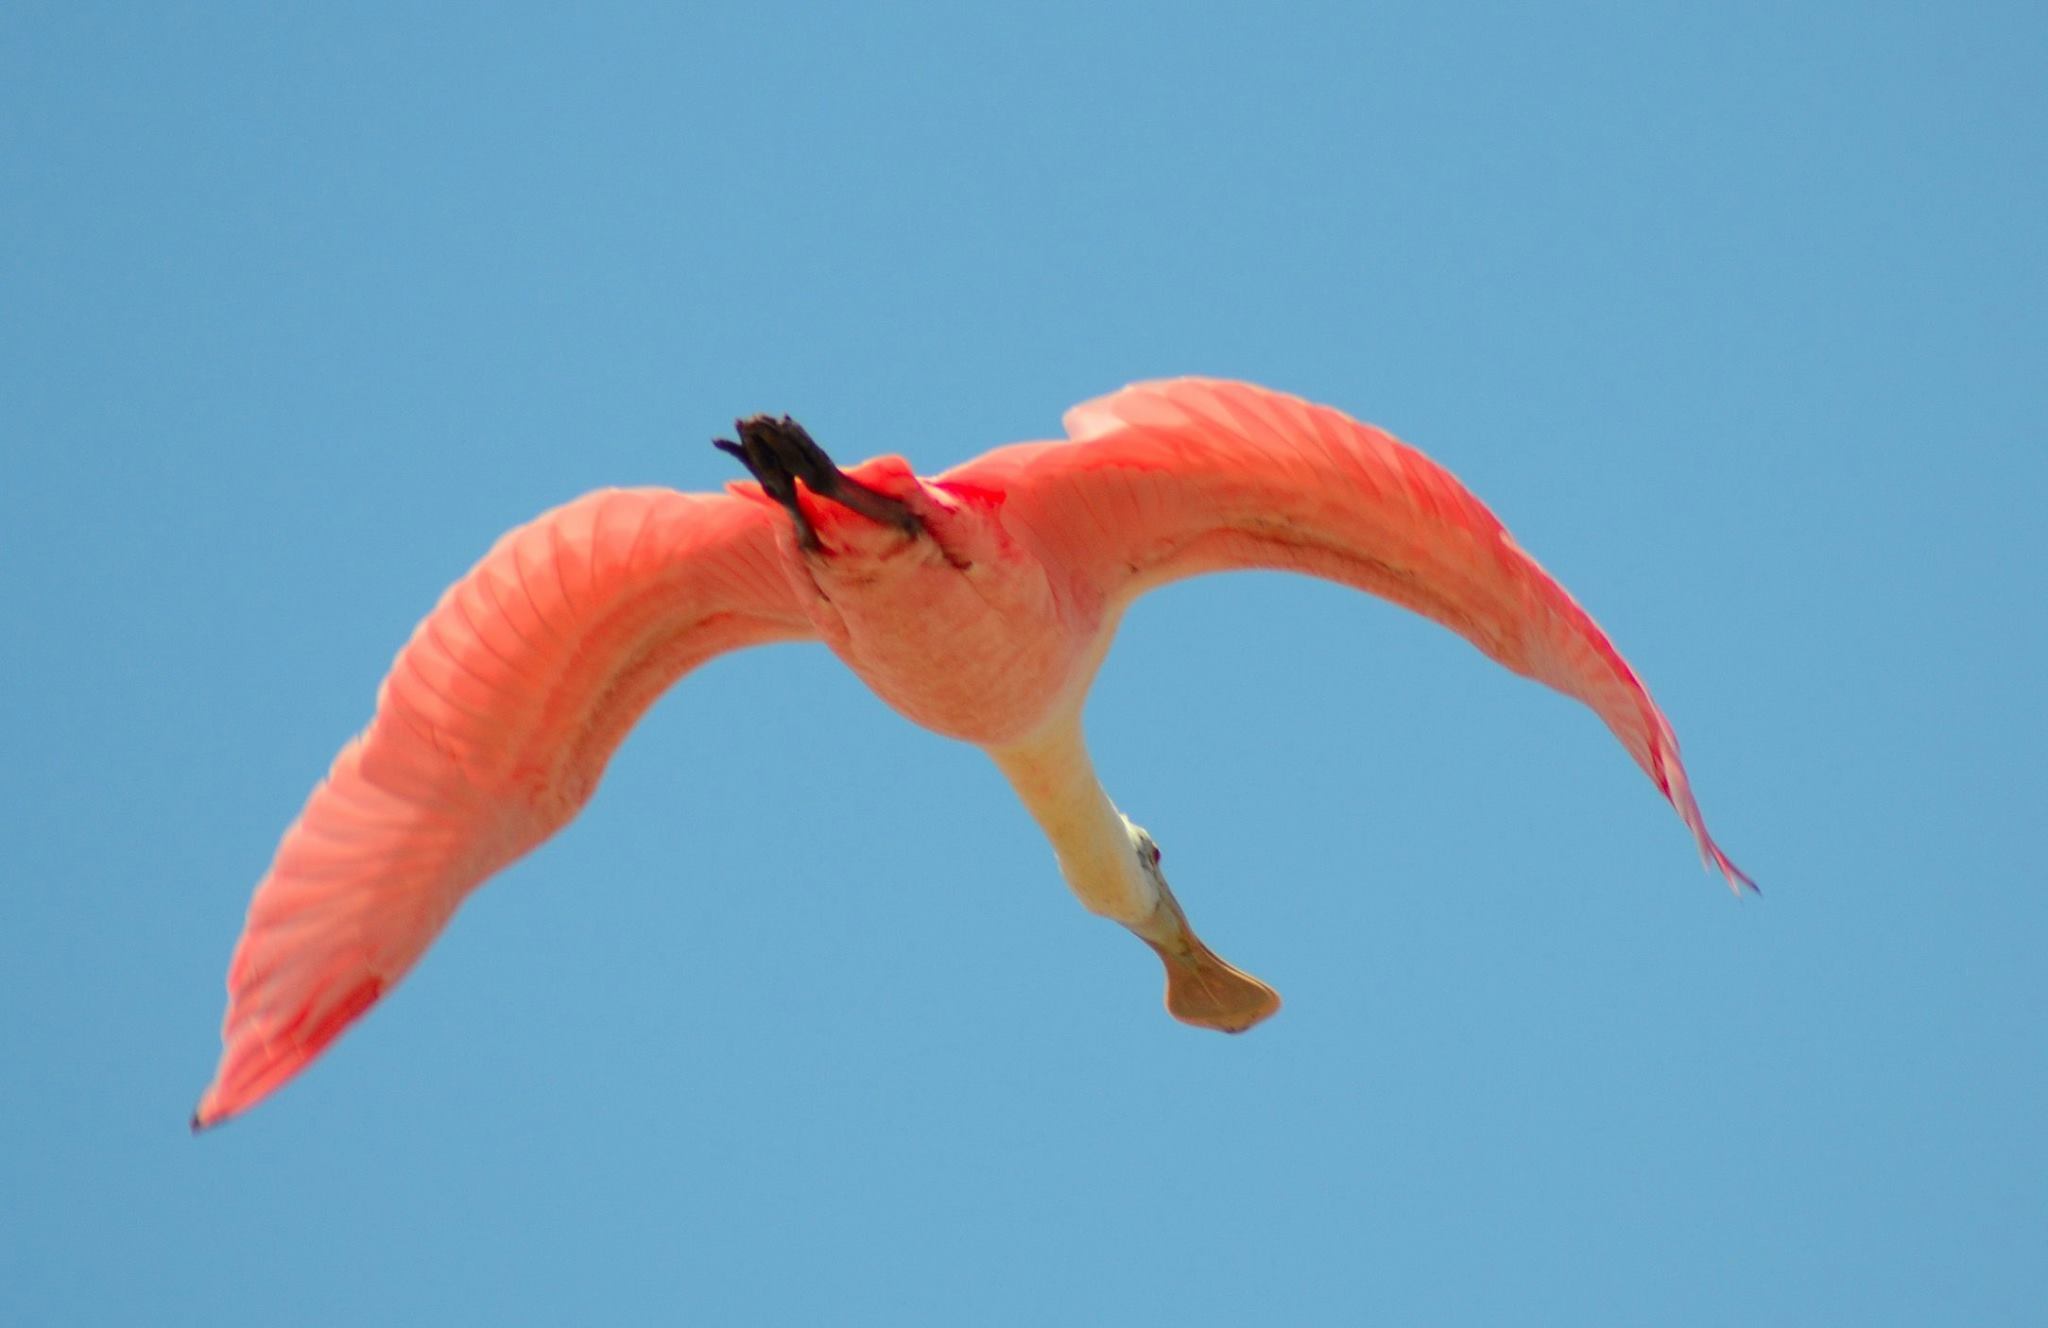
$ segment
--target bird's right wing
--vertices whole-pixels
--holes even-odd
[[[1102,600],[1108,618],[1146,590],[1203,572],[1256,568],[1296,570],[1362,589],[1422,614],[1461,634],[1498,663],[1583,701],[1599,715],[1675,808],[1707,860],[1735,888],[1751,884],[1707,834],[1670,726],[1633,670],[1586,611],[1520,547],[1490,511],[1445,468],[1389,435],[1331,408],[1246,383],[1190,378],[1137,384],[1074,408],[1065,416],[1070,441],[1004,447],[940,476],[939,483],[1000,506],[1002,522]]]
[[[562,827],[582,808],[626,731],[669,684],[714,655],[740,647],[811,636],[809,623],[777,561],[774,510],[737,497],[640,489],[593,492],[505,535],[480,563],[446,592],[394,660],[369,727],[344,748],[285,836],[255,893],[229,970],[223,1058],[192,1119],[199,1129],[246,1109],[295,1074],[405,974],[469,892]]]

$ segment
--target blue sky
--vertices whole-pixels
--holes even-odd
[[[13,5],[0,20],[0,662],[12,759],[0,764],[0,1059],[4,1059],[0,1318],[8,1322],[2019,1323],[2048,1301],[2042,723],[2048,332],[2048,19],[2039,5],[1016,7],[354,7]],[[215,1059],[224,968],[253,881],[416,619],[506,526],[608,483],[714,488],[736,472],[707,442],[739,413],[791,411],[842,459],[897,450],[929,473],[1006,440],[1054,435],[1065,406],[1137,378],[1191,372],[1253,378],[1389,426],[1457,471],[1604,623],[1672,716],[1713,830],[1766,893],[1740,903],[1699,869],[1682,827],[1587,712],[1496,669],[1446,632],[1349,591],[1269,574],[1214,578],[1158,593],[1132,612],[1088,716],[1111,793],[1162,840],[1179,894],[1216,948],[1279,986],[1286,1011],[1240,1040],[1168,1020],[1149,953],[1072,903],[1033,827],[983,758],[900,722],[817,647],[779,647],[713,663],[656,707],[579,823],[475,897],[412,978],[312,1070],[249,1117],[195,1142],[184,1120]]]

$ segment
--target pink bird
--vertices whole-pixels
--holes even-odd
[[[247,1109],[295,1075],[404,976],[472,890],[563,827],[589,799],[618,743],[657,697],[690,669],[723,652],[780,641],[820,640],[886,702],[911,721],[987,751],[1050,841],[1065,881],[1087,909],[1128,927],[1164,961],[1167,1010],[1189,1024],[1238,1033],[1277,1011],[1277,993],[1214,955],[1196,936],[1161,872],[1159,847],[1114,805],[1094,775],[1081,730],[1082,704],[1125,608],[1144,591],[1199,573],[1260,567],[1304,572],[1368,591],[1444,624],[1504,666],[1585,702],[1648,774],[1733,889],[1754,885],[1708,837],[1667,719],[1598,626],[1452,475],[1416,450],[1331,408],[1240,382],[1184,379],[1135,385],[1069,411],[1066,441],[1006,446],[930,480],[890,455],[841,471],[794,421],[760,416],[738,422],[739,441],[717,441],[754,475],[716,496],[653,488],[594,492],[509,533],[441,598],[394,660],[368,729],[345,746],[285,837],[254,895],[228,974],[223,1058],[192,1119],[199,1130]]]

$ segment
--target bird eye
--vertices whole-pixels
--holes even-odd
[[[1159,865],[1163,857],[1163,852],[1157,844],[1154,842],[1148,844],[1151,864],[1155,867]]]

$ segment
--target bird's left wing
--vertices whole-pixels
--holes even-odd
[[[252,900],[229,970],[222,1060],[192,1119],[199,1129],[246,1109],[299,1071],[407,972],[469,892],[565,825],[584,805],[625,732],[670,683],[711,656],[740,647],[810,636],[808,622],[777,562],[773,509],[740,498],[638,488],[591,493],[505,535],[480,563],[447,591],[395,658],[369,727],[343,749],[282,841]]]
[[[1703,857],[1735,887],[1751,884],[1709,837],[1683,768],[1674,732],[1638,677],[1593,620],[1455,477],[1417,450],[1336,410],[1246,383],[1190,378],[1137,384],[1072,409],[1065,418],[1070,441],[1004,447],[938,477],[940,484],[1000,507],[1002,524],[1101,601],[1107,622],[1145,590],[1198,573],[1245,568],[1291,569],[1351,585],[1416,611],[1459,633],[1498,663],[1583,701],[1601,717],[1693,831]]]

